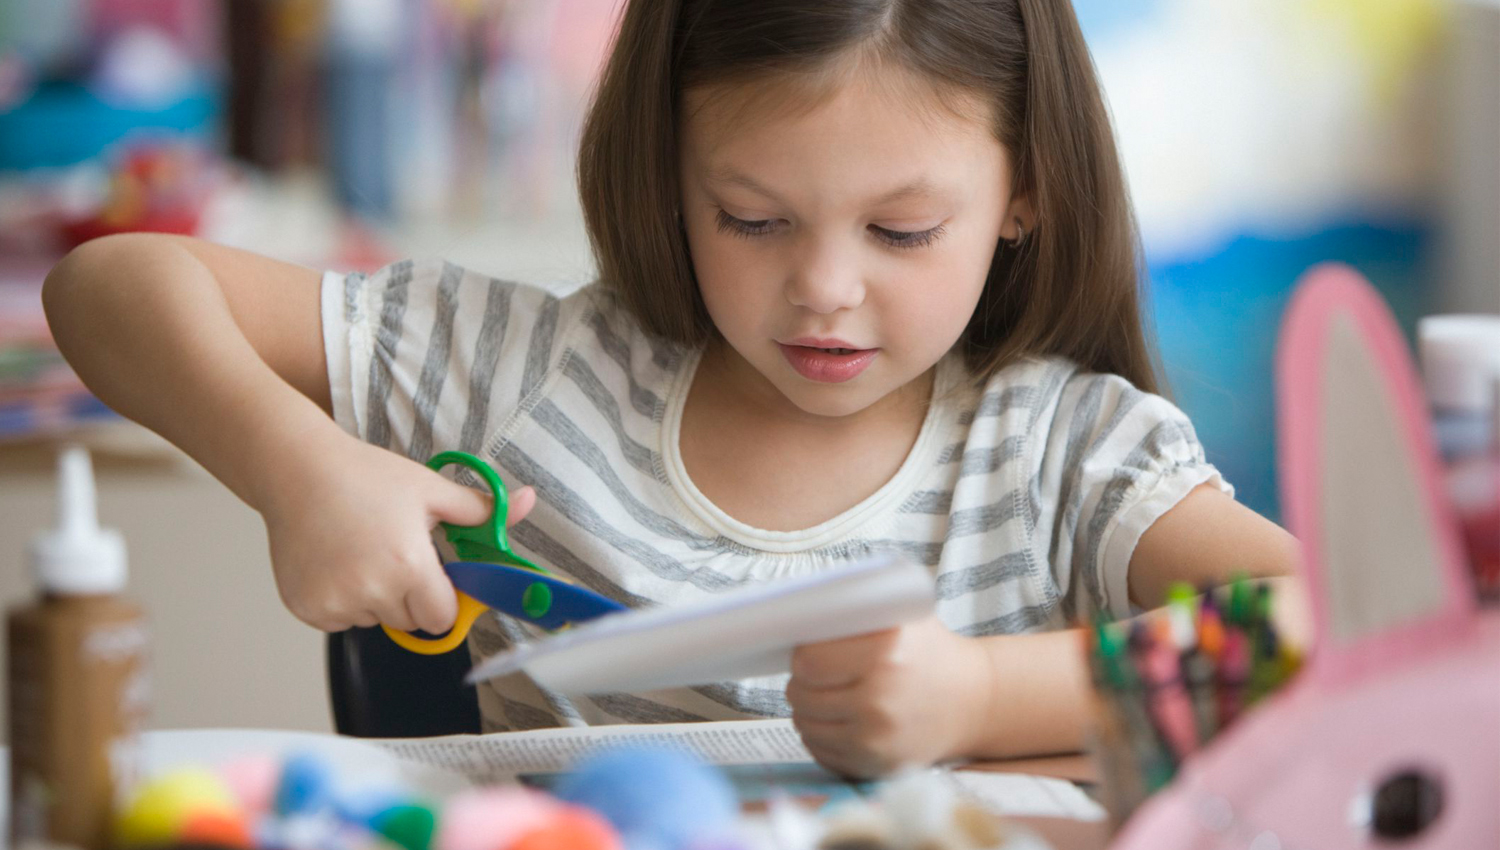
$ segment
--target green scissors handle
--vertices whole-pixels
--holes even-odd
[[[508,496],[506,488],[499,476],[487,462],[469,453],[458,451],[446,451],[436,455],[426,463],[429,468],[438,471],[451,464],[462,465],[478,476],[486,484],[494,499],[493,511],[486,522],[473,526],[464,526],[442,523],[448,540],[453,546],[459,560],[498,563],[524,568],[547,574],[546,570],[516,554],[509,545],[506,524],[508,512]]]
[[[493,509],[489,518],[479,525],[465,526],[442,523],[447,538],[461,561],[502,564],[549,575],[548,571],[516,554],[509,545],[507,532],[508,496],[506,488],[499,476],[487,462],[469,453],[458,451],[446,451],[436,455],[426,463],[435,472],[451,464],[458,464],[467,468],[485,482],[493,497]],[[386,626],[382,628],[392,640],[404,648],[422,654],[438,654],[452,650],[462,643],[473,623],[489,607],[466,593],[458,591],[459,612],[454,627],[442,638],[426,639]],[[529,613],[544,614],[550,606],[551,596],[546,585],[528,589],[526,604]]]

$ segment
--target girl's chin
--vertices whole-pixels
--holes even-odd
[[[792,379],[795,383],[790,387],[778,381],[778,388],[791,404],[806,414],[830,418],[841,418],[856,414],[874,405],[888,394],[868,385],[854,386],[850,384],[814,384],[794,375]]]

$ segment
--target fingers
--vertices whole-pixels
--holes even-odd
[[[848,724],[834,723],[797,722],[796,727],[808,751],[821,766],[837,774],[854,779],[876,779],[889,772],[894,765],[886,759],[859,743],[857,737]]]
[[[821,723],[847,723],[857,716],[860,703],[859,682],[844,687],[818,688],[808,686],[794,676],[786,686],[786,698],[792,709],[794,720]]]
[[[864,635],[800,646],[793,651],[791,668],[793,681],[805,688],[814,689],[841,688],[851,686],[872,672],[887,658],[900,630],[894,628]]]
[[[535,489],[529,486],[524,486],[510,492],[509,497],[509,508],[506,523],[507,527],[511,526],[526,518],[534,507],[537,499]]]
[[[435,520],[463,526],[473,526],[483,524],[490,516],[492,501],[489,494],[455,483],[433,473],[434,486],[427,498],[430,514]]]
[[[480,525],[489,519],[493,502],[489,494],[447,480],[438,476],[441,484],[429,498],[429,509],[433,519],[455,525],[470,526]],[[506,525],[511,526],[525,518],[536,504],[535,490],[527,485],[508,491]]]
[[[444,634],[452,628],[456,620],[458,609],[456,593],[454,587],[439,567],[426,572],[419,584],[406,595],[404,602],[411,621],[420,629],[434,635]]]
[[[349,625],[353,627],[373,627],[381,624],[381,620],[374,613],[366,611],[360,613],[352,619]]]
[[[381,625],[383,621],[377,614],[368,610],[353,611],[323,610],[315,611],[308,607],[288,605],[288,609],[295,617],[308,625],[321,631],[330,633],[343,631],[352,627],[370,627]]]

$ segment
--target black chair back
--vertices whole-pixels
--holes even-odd
[[[358,737],[395,738],[421,737],[480,732],[480,722],[476,690],[463,683],[463,677],[473,664],[466,643],[443,655],[421,655],[398,647],[379,627],[355,628],[327,635],[328,678],[335,730],[340,734]]]

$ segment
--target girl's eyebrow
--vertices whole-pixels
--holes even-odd
[[[728,167],[716,167],[708,170],[706,174],[707,180],[713,183],[737,186],[750,190],[779,203],[783,200],[774,192],[747,175]],[[942,194],[927,178],[923,177],[898,187],[871,200],[869,205],[878,205],[911,198],[926,197]]]

